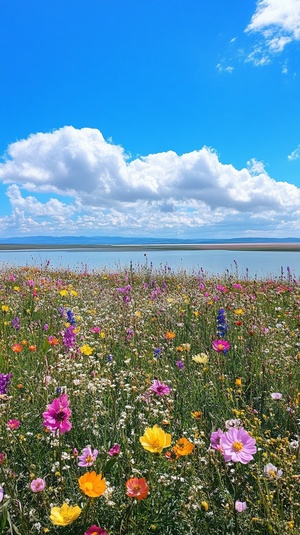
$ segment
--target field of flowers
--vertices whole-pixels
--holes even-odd
[[[300,529],[299,410],[300,398],[300,284],[289,275],[271,280],[247,280],[228,273],[221,278],[200,274],[173,273],[167,270],[155,271],[146,266],[136,270],[132,268],[115,273],[55,271],[48,268],[2,268],[0,286],[0,534],[126,535],[251,534],[298,534]]]

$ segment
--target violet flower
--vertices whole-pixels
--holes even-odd
[[[253,456],[256,452],[256,442],[243,427],[239,428],[231,427],[227,432],[223,433],[220,439],[220,443],[221,451],[225,461],[239,462],[243,464],[246,464],[252,460]]]
[[[170,393],[170,387],[166,384],[163,383],[158,380],[154,380],[150,388],[153,392],[160,396],[169,395]]]

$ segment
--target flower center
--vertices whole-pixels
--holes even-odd
[[[140,490],[140,486],[137,484],[136,483],[133,487],[133,491],[136,493],[138,493]]]
[[[274,469],[270,469],[268,473],[270,477],[276,478],[277,475]]]
[[[243,448],[243,443],[240,441],[236,441],[232,444],[232,448],[237,452],[242,450]]]
[[[86,464],[87,463],[92,462],[94,461],[94,457],[91,455],[87,455],[85,459]]]
[[[65,418],[66,417],[64,411],[62,410],[60,411],[57,413],[56,412],[55,419],[58,421],[62,422]]]
[[[223,350],[224,349],[224,345],[222,344],[218,344],[217,348],[219,349],[217,350]]]

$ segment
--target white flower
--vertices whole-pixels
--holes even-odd
[[[278,470],[277,467],[270,463],[269,463],[264,467],[264,471],[265,475],[272,479],[276,479],[281,477],[283,473],[283,471],[282,470]]]

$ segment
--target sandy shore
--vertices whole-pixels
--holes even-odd
[[[289,251],[300,252],[300,241],[293,243],[239,243],[211,244],[207,243],[203,244],[148,244],[126,245],[100,245],[88,244],[84,245],[64,244],[53,245],[47,244],[0,244],[0,251],[4,251],[53,250],[72,250],[101,251],[105,252],[112,251],[145,251],[168,250],[225,250],[248,251]]]

